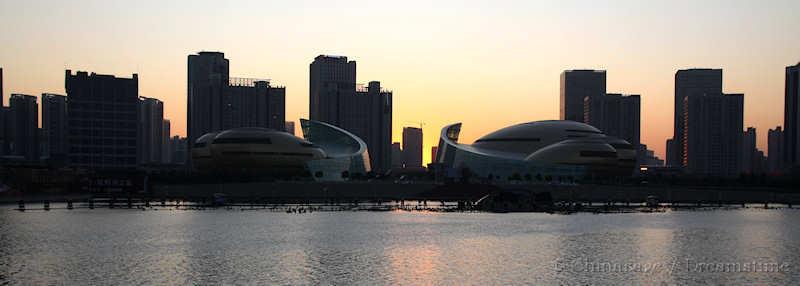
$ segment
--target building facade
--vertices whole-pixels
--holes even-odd
[[[27,161],[39,161],[39,148],[38,107],[37,98],[33,96],[21,94],[11,94],[9,101],[9,113],[6,119],[9,121],[11,129],[7,131],[10,135],[10,150],[10,155],[23,157]]]
[[[68,131],[67,102],[67,97],[63,95],[45,93],[41,95],[42,111],[42,129],[48,145],[47,152],[40,155],[51,160],[66,162],[68,152],[67,135]]]
[[[391,169],[392,107],[392,92],[382,89],[379,81],[370,81],[366,87],[356,84],[356,61],[348,61],[347,57],[321,55],[316,57],[310,65],[309,109],[310,119],[327,123],[344,129],[363,139],[369,148],[372,170],[383,172]]]
[[[636,148],[640,143],[640,107],[641,101],[639,95],[608,94],[604,96],[587,96],[584,100],[584,122],[599,129],[608,135],[623,139],[627,141]]]
[[[709,95],[700,96],[685,96],[683,109],[684,113],[682,145],[683,162],[682,166],[687,173],[698,175],[705,175],[729,177],[738,175],[741,167],[740,156],[742,142],[743,112],[743,94],[723,94]]]
[[[405,168],[417,168],[422,167],[422,157],[423,135],[422,129],[414,127],[404,127],[402,136],[403,144],[402,148],[403,160],[403,164]]]
[[[80,71],[74,74],[67,69],[65,82],[68,104],[67,103],[69,158],[71,166],[98,169],[120,169],[135,168],[138,163],[138,122],[139,118],[138,75],[133,73],[132,78],[120,78],[110,75],[104,75]]]
[[[722,69],[688,69],[684,70],[678,70],[675,75],[675,84],[674,91],[675,95],[674,102],[674,123],[672,143],[676,145],[667,147],[672,148],[673,152],[667,156],[667,165],[674,166],[682,166],[685,155],[683,146],[684,128],[685,124],[684,120],[684,101],[686,97],[722,94]]]
[[[798,113],[800,110],[800,63],[796,64],[798,65],[786,67],[785,83],[784,118],[784,145],[783,156],[784,154],[783,168],[790,168],[795,167],[800,164],[800,117]]]
[[[781,173],[783,169],[783,162],[784,156],[783,154],[784,150],[783,143],[784,145],[783,131],[779,125],[774,129],[770,129],[768,135],[768,144],[767,169],[770,173],[774,174]]]
[[[741,133],[742,138],[741,142],[740,161],[740,168],[739,172],[745,174],[752,174],[756,173],[761,170],[760,165],[760,160],[758,156],[758,152],[756,144],[757,135],[756,134],[756,129],[753,127],[747,127],[747,129]]]
[[[154,98],[140,97],[139,102],[139,134],[138,138],[139,164],[149,165],[161,163],[162,151],[163,121],[163,102]]]
[[[602,70],[566,70],[560,74],[560,108],[559,112],[561,120],[569,120],[579,122],[584,122],[584,97],[603,96],[606,94],[606,71]]]

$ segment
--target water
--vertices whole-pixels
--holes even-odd
[[[755,209],[653,213],[552,215],[535,213],[503,214],[476,213],[368,212],[318,212],[307,214],[292,214],[258,211],[208,210],[204,211],[66,210],[16,212],[0,206],[0,284],[57,284],[74,285],[97,284],[177,285],[196,284],[446,284],[530,284],[543,285],[566,284],[797,284],[800,278],[800,210],[761,210]],[[754,272],[746,266],[763,267]],[[725,263],[723,268],[716,268],[717,263]]]

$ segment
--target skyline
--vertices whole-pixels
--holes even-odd
[[[0,2],[0,56],[5,78],[5,94],[19,93],[37,96],[43,93],[64,94],[64,69],[79,70],[126,77],[139,73],[139,95],[162,100],[174,134],[186,135],[186,56],[201,51],[222,51],[231,62],[231,76],[272,79],[278,85],[286,86],[286,111],[289,122],[308,117],[308,66],[318,54],[342,54],[359,63],[359,84],[375,78],[394,93],[393,142],[402,142],[402,127],[424,122],[424,151],[436,145],[440,129],[449,123],[464,122],[463,141],[467,143],[497,128],[515,123],[558,118],[558,92],[560,72],[571,69],[606,69],[609,93],[642,94],[642,142],[664,159],[664,142],[672,135],[674,75],[677,70],[692,68],[722,68],[724,92],[745,94],[744,129],[752,125],[758,129],[758,148],[766,152],[767,130],[783,124],[784,67],[800,62],[800,54],[795,54],[800,40],[790,28],[800,26],[800,20],[790,14],[800,8],[800,3],[782,1],[768,7],[745,1],[658,3],[617,2],[582,5],[580,1],[554,4],[536,3],[478,3],[458,8],[444,3],[389,4],[364,2],[332,3],[228,3],[212,9],[210,1],[196,4],[146,2],[131,8],[118,3],[86,2],[79,6],[56,2],[13,3]],[[206,15],[215,17],[213,27],[200,22]],[[438,107],[445,105],[455,112],[441,113]],[[430,162],[428,151],[423,153],[423,162]],[[285,20],[297,21],[287,26]]]

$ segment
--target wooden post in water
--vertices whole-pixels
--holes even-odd
[[[68,200],[67,203],[67,208],[68,210],[72,210],[73,208],[73,204],[72,200]]]
[[[19,200],[18,203],[18,209],[16,210],[23,212],[25,211],[25,205],[24,200]]]
[[[44,202],[44,209],[45,211],[49,211],[50,209],[50,202],[46,200]]]
[[[94,209],[94,202],[92,198],[91,197],[88,201],[88,205],[89,209]]]

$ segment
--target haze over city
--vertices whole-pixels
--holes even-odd
[[[5,72],[5,92],[37,95],[45,92],[64,93],[64,69],[83,70],[126,77],[139,73],[139,95],[161,99],[174,134],[186,135],[186,56],[201,51],[222,51],[231,62],[231,76],[271,79],[276,84],[286,86],[286,121],[308,117],[309,65],[318,54],[345,55],[358,63],[358,82],[381,80],[381,85],[394,92],[393,142],[401,141],[402,127],[424,125],[424,151],[437,144],[442,126],[459,121],[465,124],[461,139],[467,143],[495,129],[515,123],[558,118],[559,74],[568,69],[606,69],[609,92],[642,95],[642,141],[663,158],[665,140],[672,135],[675,71],[688,68],[723,68],[725,93],[744,93],[744,127],[753,126],[762,131],[758,135],[758,148],[766,151],[766,130],[782,124],[785,67],[800,61],[797,53],[800,1],[769,1],[769,6],[757,1],[575,1],[544,2],[510,1],[454,1],[377,3],[373,1],[245,1],[227,2],[205,1],[149,1],[127,2],[97,1],[1,1],[0,6],[0,61]],[[423,162],[430,162],[430,153],[425,151]]]

